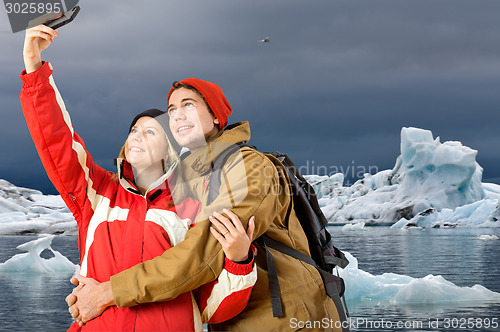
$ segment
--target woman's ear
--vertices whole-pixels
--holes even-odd
[[[213,120],[214,124],[219,125],[220,123],[218,119],[216,118],[214,118],[214,122]]]

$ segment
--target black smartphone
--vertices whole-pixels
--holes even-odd
[[[63,26],[72,22],[79,12],[80,10],[80,6],[76,6],[71,9],[61,14],[63,15],[55,19],[50,20],[44,23],[43,24],[55,30]]]

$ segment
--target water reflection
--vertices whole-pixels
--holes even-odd
[[[421,278],[429,274],[440,275],[459,286],[470,286],[480,284],[495,292],[500,292],[500,240],[490,241],[477,240],[477,234],[492,234],[500,237],[500,229],[454,229],[400,230],[383,227],[372,227],[364,231],[341,232],[341,227],[330,227],[336,246],[353,254],[359,261],[359,268],[376,275],[389,272]],[[0,331],[65,331],[72,322],[63,299],[71,292],[72,286],[69,282],[70,275],[53,274],[37,275],[14,273],[2,273],[0,279]],[[375,321],[385,320],[407,322],[422,322],[423,327],[412,329],[384,328],[372,328],[361,325],[351,331],[492,331],[500,329],[486,328],[444,328],[445,319],[457,321],[472,318],[482,320],[496,318],[500,321],[500,303],[464,303],[429,305],[392,305],[387,302],[365,301],[349,302],[349,308],[353,320],[360,319]],[[37,237],[17,236],[0,236],[0,263],[20,252],[14,248]],[[78,263],[77,237],[55,237],[52,245],[53,249],[61,252],[74,263]],[[441,324],[438,328],[429,327],[430,319]]]
[[[429,274],[440,275],[459,286],[472,286],[478,283],[493,291],[500,292],[500,258],[498,254],[500,247],[500,240],[484,241],[477,239],[477,235],[484,234],[499,235],[500,229],[452,229],[400,230],[383,227],[372,227],[364,231],[343,232],[340,227],[329,227],[336,246],[353,254],[359,260],[359,268],[375,275],[389,272],[421,278]],[[353,331],[438,331],[500,331],[500,328],[487,327],[479,325],[494,318],[500,322],[500,303],[460,303],[405,305],[394,306],[387,302],[367,301],[352,301],[348,304],[352,319],[403,321],[401,322],[416,321],[422,322],[423,328],[375,328],[362,324],[351,326]],[[468,326],[452,326],[450,322],[461,323],[468,319],[476,319],[478,325]],[[438,329],[430,325],[431,321],[440,323]]]
[[[67,310],[67,306],[64,299],[71,292],[72,286],[69,281],[72,273],[34,274],[28,273],[8,273],[0,273],[0,315],[0,331],[65,331],[72,323],[72,319]],[[37,238],[36,236],[0,236],[0,263],[21,252],[16,249],[17,245],[28,242]],[[53,242],[52,247],[71,259],[73,263],[78,263],[77,242],[77,237],[56,237]]]

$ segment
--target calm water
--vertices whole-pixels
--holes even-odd
[[[373,227],[365,231],[342,232],[340,227],[330,227],[338,248],[351,252],[359,261],[359,268],[376,275],[389,272],[417,277],[423,277],[429,274],[441,275],[446,279],[460,286],[471,286],[478,284],[500,293],[500,240],[490,241],[482,241],[475,238],[479,234],[490,234],[500,236],[500,229],[453,229],[445,230],[435,229],[422,231],[416,230],[408,231],[394,230],[384,227]],[[34,275],[15,273],[0,273],[0,331],[64,331],[72,323],[64,298],[72,289],[69,279],[72,274],[60,275]],[[465,320],[471,318],[484,323],[488,319],[500,320],[500,303],[493,303],[449,305],[408,305],[396,307],[387,303],[348,303],[352,319],[360,324],[352,331],[500,331],[500,329],[468,328]],[[20,252],[14,247],[36,238],[27,236],[0,236],[0,263]],[[74,262],[78,264],[77,243],[76,237],[59,237],[54,238],[52,247],[61,252]],[[414,328],[396,328],[397,321],[403,324],[416,324]],[[434,323],[438,319],[439,328],[429,327],[429,320]],[[388,328],[387,322],[394,324],[392,328]],[[443,329],[445,323],[449,324],[450,328]]]
[[[376,275],[388,272],[407,275],[413,277],[423,277],[429,274],[440,275],[459,286],[472,286],[478,283],[493,291],[500,293],[500,240],[484,241],[477,239],[477,235],[482,234],[497,235],[500,239],[500,229],[439,229],[417,230],[398,230],[385,227],[372,227],[365,231],[342,232],[340,227],[330,227],[336,246],[358,257],[359,268]],[[385,303],[347,303],[353,320],[360,319],[372,320],[373,327],[383,319],[395,323],[399,321],[403,324],[417,324],[414,328],[368,328],[362,320],[355,330],[374,331],[500,331],[500,328],[487,328],[476,325],[472,329],[467,324],[467,319],[475,319],[476,324],[491,322],[493,318],[500,322],[500,303],[478,303],[471,305],[464,303],[452,305],[404,305],[396,306]],[[432,328],[436,325],[429,326],[430,320],[434,325],[437,319],[440,328]],[[444,324],[450,328],[445,329]]]
[[[72,323],[72,319],[67,310],[65,298],[72,290],[70,279],[73,273],[63,274],[46,274],[0,273],[0,331],[65,331]],[[30,241],[37,238],[33,236],[0,236],[0,262],[4,262],[14,255],[22,252],[16,249],[17,245]],[[60,236],[53,239],[52,248],[62,253],[74,263],[78,264],[77,236],[66,237]]]

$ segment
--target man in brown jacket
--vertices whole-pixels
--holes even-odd
[[[191,153],[183,159],[180,167],[184,183],[195,198],[201,202],[202,210],[183,242],[166,251],[163,255],[137,265],[112,277],[109,282],[100,283],[86,278],[80,278],[86,285],[74,292],[79,300],[74,304],[74,297],[69,296],[70,311],[75,318],[83,323],[99,315],[108,306],[130,307],[142,303],[170,300],[217,278],[223,268],[224,253],[220,244],[210,233],[210,217],[212,213],[229,209],[239,216],[245,226],[251,216],[256,215],[254,239],[265,233],[269,237],[309,255],[307,239],[294,212],[292,198],[287,176],[259,151],[245,147],[230,157],[224,165],[221,175],[220,194],[212,201],[208,199],[210,176],[214,162],[220,154],[233,144],[249,142],[251,129],[246,121],[226,127],[228,117],[232,110],[221,89],[215,84],[197,79],[191,78],[174,84],[167,98],[171,132],[179,145],[189,148]],[[256,258],[258,277],[246,309],[233,319],[212,327],[212,330],[258,331],[321,330],[339,330],[339,316],[333,302],[326,294],[322,280],[317,270],[306,263],[271,249],[277,269],[284,317],[273,317],[265,251],[259,245]]]

